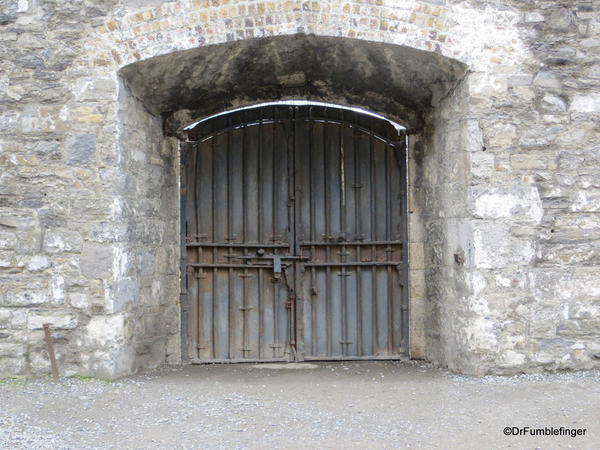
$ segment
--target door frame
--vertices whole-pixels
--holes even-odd
[[[187,187],[184,180],[185,166],[189,152],[188,148],[207,134],[205,125],[209,125],[212,117],[227,116],[237,111],[224,112],[202,120],[185,128],[189,138],[187,142],[180,142],[180,165],[179,169],[180,193],[180,303],[181,310],[180,323],[181,358],[183,362],[193,362],[188,349],[190,300],[187,290],[187,281],[188,275],[186,237],[186,203]],[[386,356],[328,357],[323,360],[379,360],[404,359],[410,355],[410,322],[408,236],[408,142],[405,128],[396,141],[387,136],[368,130],[366,131],[390,142],[400,143],[403,150],[403,157],[401,167],[400,190],[404,195],[400,206],[402,227],[402,264],[399,275],[402,286],[401,293],[402,319],[405,324],[401,335],[403,355],[391,357]],[[287,136],[293,140],[293,169],[288,178],[289,187],[295,198],[297,188],[295,180],[296,168],[299,153],[295,148],[295,123],[298,119],[299,107],[292,104],[288,106],[294,109],[293,114],[280,118],[292,127]],[[303,317],[303,302],[294,301],[292,309],[294,313],[294,326],[293,333],[296,349],[298,349],[298,334],[302,335],[302,322],[297,319]],[[291,246],[295,254],[300,254],[300,246],[294,230],[290,230],[292,237]],[[291,210],[293,215],[289,220],[292,228],[297,226],[296,219],[299,202],[295,202]],[[295,298],[301,290],[301,275],[294,277],[293,289]],[[328,118],[327,121],[334,121],[361,129],[359,123],[338,119]],[[351,109],[357,114],[356,108],[349,108],[342,105],[327,104],[330,109]],[[293,262],[293,273],[299,273],[303,270],[299,262]],[[366,112],[372,117],[389,122],[398,125],[381,115]],[[257,362],[252,360],[242,361],[237,360],[225,361],[220,360],[216,363]],[[303,352],[297,352],[294,361],[304,361]],[[244,110],[243,120],[238,124],[250,124],[252,119],[246,119]],[[258,104],[247,109],[260,109],[269,104]],[[211,125],[212,130],[210,134],[215,133],[215,126]],[[273,119],[277,119],[275,112]],[[228,127],[232,126],[230,121]]]

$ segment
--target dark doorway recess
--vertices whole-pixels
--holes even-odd
[[[288,106],[276,105],[238,111],[201,122],[188,132],[191,142],[182,145],[182,261],[184,349],[190,362],[227,362],[366,359],[392,359],[408,355],[406,188],[406,139],[388,121],[356,112],[324,106]]]

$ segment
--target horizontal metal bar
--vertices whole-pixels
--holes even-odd
[[[350,361],[357,360],[355,361],[368,360],[407,360],[409,359],[405,349],[400,348],[401,354],[390,356],[305,356],[304,359],[306,361]]]
[[[316,262],[310,262],[302,264],[306,267],[335,267],[358,266],[399,266],[403,264],[398,261],[375,261],[373,262],[322,262],[324,263]]]
[[[358,245],[363,246],[386,245],[397,245],[402,246],[402,241],[339,241],[306,241],[299,244],[301,246],[354,246]]]
[[[253,269],[258,269],[263,268],[270,269],[274,268],[272,264],[232,264],[222,263],[224,264],[216,263],[191,263],[187,264],[188,267],[209,268],[230,268]],[[283,262],[282,266],[287,267],[291,264],[284,264]]]
[[[249,255],[233,256],[232,254],[231,259],[254,260],[264,260],[271,261],[276,258],[288,260],[306,260],[309,258],[306,256],[282,255],[261,255],[263,256],[255,255]]]
[[[290,244],[265,244],[243,243],[217,243],[192,242],[184,244],[189,247],[209,247],[226,248],[230,247],[237,248],[290,248]]]
[[[210,364],[220,364],[243,363],[260,363],[283,362],[289,362],[289,360],[283,358],[263,359],[249,359],[237,358],[235,359],[213,359],[209,360],[195,359],[191,359],[189,363],[198,365],[203,364],[203,365]]]

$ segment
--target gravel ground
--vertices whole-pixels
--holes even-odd
[[[475,378],[460,376],[416,362],[350,362],[342,363],[193,366],[166,368],[153,373],[112,382],[90,379],[66,379],[56,382],[46,379],[0,380],[0,449],[72,449],[76,448],[113,449],[193,448],[212,449],[316,448],[335,449],[360,448],[505,448],[518,449],[551,448],[600,449],[600,371],[506,377]],[[587,428],[585,436],[504,436],[503,429],[508,426]]]

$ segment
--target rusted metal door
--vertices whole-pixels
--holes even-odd
[[[184,325],[188,357],[194,362],[220,362],[328,359],[395,358],[403,355],[407,349],[408,313],[406,306],[406,182],[405,140],[384,120],[334,108],[307,106],[272,106],[224,115],[198,125],[190,133],[190,140],[182,155],[182,199],[185,245],[183,249]]]

